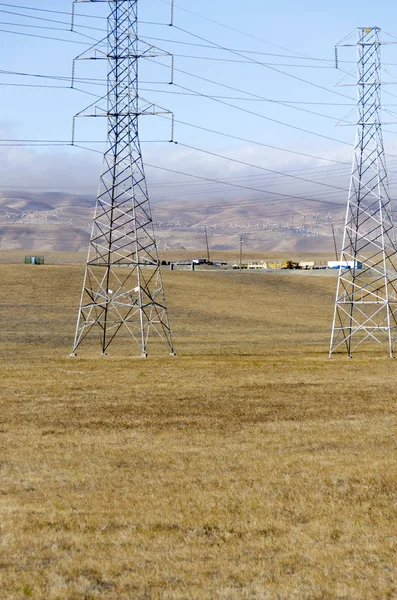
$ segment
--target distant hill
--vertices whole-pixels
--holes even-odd
[[[304,203],[290,207],[274,201],[256,201],[252,203],[222,200],[211,203],[193,200],[176,202],[164,201],[152,202],[152,210],[159,250],[181,250],[205,247],[204,225],[207,227],[208,239],[211,248],[219,250],[234,250],[239,246],[241,234],[246,250],[317,252],[332,252],[334,247],[331,225],[333,225],[339,249],[343,214],[339,206],[331,212],[323,210],[323,214],[313,212],[313,207]],[[35,250],[86,251],[95,205],[95,197],[57,192],[36,193],[16,190],[0,193],[0,250],[30,249]]]

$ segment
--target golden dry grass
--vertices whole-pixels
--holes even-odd
[[[178,358],[155,356],[142,360],[115,355],[103,357],[83,349],[76,359],[69,358],[83,271],[81,266],[0,266],[2,286],[0,327],[1,389],[2,400],[0,504],[1,520],[0,599],[126,599],[380,599],[397,597],[396,363],[368,349],[349,361],[342,357],[326,358],[336,278],[304,274],[164,272],[165,282]]]

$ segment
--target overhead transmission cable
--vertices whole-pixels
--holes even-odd
[[[39,35],[37,34],[31,34],[24,32],[20,32],[12,31],[4,29],[0,29],[0,32],[5,33],[23,36],[32,37],[36,38],[49,40],[53,41],[69,43],[83,45],[87,46],[91,46],[93,44],[89,44],[89,43],[76,40],[69,40],[61,38],[52,37]]]
[[[276,186],[293,185],[295,181],[284,180],[284,171],[279,175],[271,175],[259,174],[235,175],[222,178],[218,180],[240,181],[247,180],[265,180],[267,185]],[[327,176],[327,179],[332,179],[342,177],[350,173],[346,167],[328,166],[290,169],[289,168],[288,173],[298,173],[305,174],[315,172],[316,175],[323,176]],[[173,188],[180,188],[184,186],[195,187],[201,187],[210,185],[206,182],[187,180],[183,181],[164,181],[150,184],[151,189],[158,187],[163,190],[167,187],[171,187],[173,195]],[[22,189],[48,189],[53,190],[55,186],[21,186],[3,186],[3,189],[19,188]],[[72,189],[85,190],[83,189],[97,190],[97,184],[91,185],[80,185],[76,186],[70,185],[67,189]],[[319,170],[328,170],[324,173],[318,173]],[[327,173],[330,168],[333,173]],[[207,194],[207,189],[203,191]],[[314,180],[308,180],[311,182]]]
[[[257,117],[306,133],[319,137],[340,143],[345,145],[352,146],[352,144],[344,141],[309,130],[275,119],[268,117],[267,116],[230,103],[205,93],[183,86],[179,84],[173,83],[173,85],[178,88],[192,93],[196,95],[213,101]],[[216,85],[237,91],[241,93],[245,93],[250,96],[259,97],[258,95],[226,85],[204,77],[196,75],[174,67],[174,71],[179,72]],[[293,106],[291,108],[305,112],[314,113],[313,111]],[[146,59],[151,62],[155,62],[151,59]],[[166,65],[160,65],[166,68]],[[321,116],[326,116],[313,113]],[[336,119],[327,116],[329,118]]]
[[[313,105],[336,106],[352,106],[352,104],[344,103],[311,102],[307,101],[278,100],[259,97],[248,98],[239,96],[234,97],[232,96],[224,96],[212,94],[210,96],[213,98],[217,98],[230,100],[258,102],[264,102],[290,105],[294,104],[299,105]],[[177,95],[184,96],[195,96],[195,93],[185,92],[180,92],[173,90],[164,90],[144,88],[139,88],[143,91],[145,91]],[[320,116],[324,116],[319,113],[318,114]],[[388,105],[391,106],[397,106],[397,105]],[[329,117],[327,114],[327,118]]]
[[[287,49],[283,47],[242,31],[229,26],[224,23],[219,22],[180,6],[176,5],[180,9],[193,15],[238,33],[255,40],[284,50],[306,59],[307,57],[295,51]],[[41,9],[36,7],[32,7],[24,5],[18,5],[0,2],[0,6],[5,6],[11,8],[18,8],[31,11],[65,15],[70,16],[69,12],[50,9]],[[84,18],[103,20],[107,19],[106,17],[95,15],[87,15],[78,13],[76,16]],[[170,24],[157,23],[142,21],[140,23],[149,24],[164,25],[168,26]],[[159,0],[165,3],[169,5],[169,0]],[[328,59],[332,62],[333,62],[333,59]],[[327,58],[322,60],[328,60]]]
[[[173,4],[179,9],[209,22],[211,22],[217,25],[235,32],[260,42],[279,48],[288,52],[292,52],[290,50],[282,46],[273,43],[263,39],[256,36],[230,26],[224,23],[215,20],[209,17],[202,15],[191,10],[181,6],[177,4]],[[168,4],[170,0],[159,0],[162,2]],[[295,54],[300,55],[297,51],[292,51]],[[170,24],[173,25],[173,23]]]
[[[198,129],[237,140],[289,153],[324,161],[342,164],[351,164],[344,161],[337,160],[289,149],[276,146],[252,140],[224,132],[219,131],[208,128],[177,119],[175,119],[175,122],[186,126]],[[14,75],[28,77],[32,77],[68,81],[70,78],[58,76],[19,72],[17,71],[8,71],[0,70],[0,74]],[[79,79],[74,80],[80,83],[87,83],[95,85],[101,85],[97,79],[77,78]],[[212,99],[209,95],[205,95],[195,90],[191,90],[191,94],[195,96],[200,95]],[[223,87],[230,87],[225,84],[221,84],[217,82],[212,82]],[[240,110],[246,110],[239,107],[234,107]],[[245,93],[250,94],[250,92],[242,92]],[[284,125],[289,126],[288,124],[283,123]],[[178,84],[174,84],[181,88]],[[68,89],[66,85],[64,89]],[[265,115],[261,115],[265,119]],[[337,142],[341,140],[333,140]],[[213,81],[202,78],[208,81]],[[258,97],[255,93],[254,96]],[[213,98],[217,100],[219,98]]]
[[[279,192],[274,192],[250,186],[246,186],[232,183],[228,181],[222,181],[214,178],[206,177],[169,168],[151,164],[146,162],[146,166],[152,168],[181,175],[192,178],[233,187],[237,189],[242,189],[264,193],[268,193],[275,196],[284,197],[289,199],[304,200],[311,202],[324,202],[326,201],[317,200],[312,198],[288,194],[283,194]],[[78,144],[74,144],[74,147],[100,154],[103,152],[87,147]],[[344,202],[342,205],[345,206]]]
[[[44,19],[42,20],[61,24],[68,26],[66,28],[60,27],[40,25],[36,25],[25,23],[18,23],[7,21],[0,21],[0,25],[4,25],[13,27],[48,30],[53,31],[71,32],[84,37],[92,41],[97,41],[96,39],[75,29],[77,27],[92,30],[100,31],[104,33],[104,30],[97,28],[75,24],[71,30],[67,23],[60,21],[56,21],[49,19]],[[208,56],[202,56],[191,54],[186,54],[172,53],[175,58],[184,58],[196,60],[203,60],[219,62],[243,64],[249,64],[252,62],[248,59],[236,59]],[[325,69],[334,69],[334,66],[330,64],[322,65],[297,64],[274,62],[262,63],[270,66],[274,66],[302,68]],[[0,13],[3,12],[26,17],[20,13],[12,13],[8,11],[2,11],[0,8]],[[8,31],[8,33],[17,33],[19,32]],[[38,18],[29,15],[28,18]],[[281,59],[284,55],[279,55]],[[240,52],[245,52],[244,50]]]
[[[310,81],[289,73],[283,71],[253,58],[244,56],[244,54],[228,48],[222,45],[207,39],[194,33],[173,24],[172,27],[186,34],[194,37],[221,49],[225,51],[241,57],[246,58],[251,62],[259,65],[292,78],[300,81],[307,84],[334,94],[341,96],[350,100],[354,102],[354,99],[347,95],[325,87]]]
[[[215,47],[227,52],[234,54],[248,60],[249,62],[263,66],[271,69],[282,74],[293,78],[331,93],[339,95],[354,101],[355,100],[339,92],[330,89],[315,83],[285,72],[277,68],[256,60],[250,57],[247,57],[243,54],[235,50],[233,50],[219,44],[180,27],[176,25],[172,24],[174,28],[184,33],[209,44],[213,47]],[[13,33],[20,33],[20,35],[34,35],[32,34],[25,34],[18,32]]]
[[[51,19],[43,17],[39,17],[34,15],[28,14],[28,15],[19,12],[0,9],[0,13],[9,14],[15,16],[20,16],[29,19],[44,21],[46,22],[60,24],[68,26],[70,32],[71,23],[55,19]],[[99,31],[105,34],[106,32],[106,28],[100,28],[87,25],[80,25],[76,24],[76,26],[87,29],[95,31]],[[43,12],[58,12],[44,9],[35,9]],[[15,4],[15,8],[22,8],[27,9],[27,7],[20,7]],[[66,13],[62,12],[61,14],[68,14],[70,17],[70,13]],[[36,10],[34,9],[29,7],[29,10]],[[4,6],[4,4],[0,3],[0,6]]]
[[[308,60],[320,62],[328,62],[334,65],[334,58],[326,58],[312,57],[304,55],[290,55],[231,48],[231,50],[248,54],[253,54],[284,58],[294,58],[297,60]],[[30,15],[22,13],[0,9],[0,12],[13,15],[66,25],[70,28],[70,23],[63,21]],[[12,8],[20,8],[26,10],[52,13],[70,16],[70,13],[63,11],[57,11],[48,9],[44,9],[4,3],[0,3],[0,6],[6,6]],[[216,49],[213,45],[200,44],[196,44],[183,41],[171,40],[164,38],[145,37],[141,39],[148,39],[156,41],[163,41],[171,43],[200,47]],[[74,23],[74,26],[85,29],[106,33],[106,28],[100,28]],[[106,17],[93,15],[75,14],[76,16],[85,18],[106,20]],[[140,20],[141,23],[146,24],[159,25],[168,27],[169,23],[163,23]],[[354,63],[354,61],[339,60],[339,63]],[[223,50],[222,47],[217,49]]]
[[[281,125],[318,137],[346,145],[351,146],[353,144],[309,130],[267,116],[249,109],[238,106],[196,90],[173,83],[174,86],[180,89],[194,93],[198,96],[205,98],[237,110],[275,123]],[[298,110],[306,112],[312,112],[305,109],[298,108]],[[187,73],[178,69],[174,69],[177,71]],[[202,80],[206,78],[198,77]],[[224,84],[217,84],[220,85]]]
[[[193,35],[198,38],[203,40],[208,41],[203,38],[192,33],[177,27],[177,29],[179,29],[185,33],[188,33],[189,35]],[[193,90],[188,90],[192,93],[198,95],[203,96],[208,98],[210,96],[203,94],[201,94]],[[332,141],[336,141],[342,143],[346,143],[341,141],[333,138],[329,138],[328,136],[320,136],[322,137],[326,137],[327,139],[331,139]],[[273,120],[274,121],[280,124],[281,124],[295,128],[295,127],[289,124],[285,124],[285,123],[279,121]],[[248,111],[255,115],[260,117],[267,118],[263,115],[257,114],[258,113],[253,113],[251,112],[253,111]],[[247,62],[254,62],[260,64],[264,67],[264,64],[257,61],[253,61],[252,59]],[[220,49],[230,51],[230,50],[218,45],[217,45]],[[315,134],[315,132],[310,132],[306,130],[302,130],[308,133]],[[325,116],[328,118],[333,118],[326,115],[319,115],[321,116]],[[239,110],[241,108],[239,107],[231,106]],[[183,88],[182,86],[178,86],[178,87],[182,87],[182,89],[189,89],[187,88]],[[302,131],[301,127],[296,129],[298,129]],[[211,42],[209,43],[213,44],[215,43]],[[269,101],[271,100],[267,99],[265,100]],[[310,83],[312,82],[308,82],[306,83]],[[223,158],[227,158],[229,157],[225,157]],[[209,98],[212,99],[214,98]],[[204,150],[199,150],[202,151]]]
[[[281,175],[292,178],[295,180],[312,183],[318,185],[335,189],[347,192],[347,188],[342,188],[339,186],[328,184],[324,182],[316,182],[296,175],[284,173],[273,169],[271,169],[250,163],[214,152],[210,151],[200,148],[189,145],[181,142],[175,142],[180,146],[199,152],[212,156],[233,162],[239,164],[253,168],[259,169],[273,174]]]
[[[0,6],[6,6],[12,8],[20,8],[26,10],[38,12],[51,13],[58,14],[62,14],[70,16],[70,12],[56,10],[50,9],[44,9],[36,7],[12,4],[8,3],[0,2]],[[89,15],[79,14],[79,16],[91,19],[95,19],[106,20],[106,17],[99,16],[95,15]]]
[[[311,198],[288,194],[284,194],[279,192],[275,192],[249,186],[244,186],[226,181],[222,182],[216,179],[208,177],[200,176],[193,174],[184,172],[177,170],[146,163],[146,166],[153,168],[186,176],[216,183],[221,183],[232,187],[254,191],[262,193],[268,193],[272,195],[290,199],[303,200],[314,202],[318,201]]]

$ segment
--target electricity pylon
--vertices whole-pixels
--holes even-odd
[[[364,342],[374,342],[385,348],[392,358],[397,332],[397,299],[396,244],[381,125],[381,31],[377,26],[357,30],[357,89],[357,131],[343,239],[330,346],[330,356],[337,351],[346,351],[349,358],[356,348]]]
[[[78,59],[106,59],[108,64],[107,93],[103,107],[99,101],[77,116],[106,116],[108,125],[108,137],[92,229],[72,356],[89,334],[95,333],[99,338],[102,353],[106,354],[110,344],[123,332],[139,346],[142,358],[147,356],[148,335],[153,334],[163,340],[170,354],[174,353],[146,182],[138,132],[138,117],[143,114],[158,114],[156,107],[138,96],[138,61],[141,56],[151,57],[162,55],[154,47],[138,40],[138,0],[109,0],[108,31],[107,38],[80,55]]]

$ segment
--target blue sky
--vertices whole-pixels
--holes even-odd
[[[239,2],[203,0],[199,3],[177,0],[174,9],[174,27],[169,27],[169,3],[165,0],[140,0],[140,36],[148,42],[175,54],[174,87],[165,83],[169,74],[165,59],[141,65],[141,95],[174,112],[176,145],[168,145],[169,123],[161,118],[146,117],[141,120],[141,135],[144,157],[147,163],[214,178],[259,176],[259,170],[187,148],[192,146],[261,167],[284,171],[313,169],[311,176],[327,177],[338,164],[297,154],[309,154],[333,161],[351,162],[354,127],[335,127],[336,122],[354,107],[355,87],[334,88],[344,74],[333,69],[334,45],[358,26],[377,25],[396,36],[397,4],[388,1],[380,3],[336,0],[331,3],[308,1],[265,2],[257,0]],[[69,77],[73,58],[90,46],[89,36],[100,39],[102,32],[85,26],[105,30],[107,3],[82,3],[75,8],[78,15],[75,21],[80,35],[69,31],[71,0],[11,0],[0,4],[1,71]],[[69,89],[68,82],[2,73],[0,79],[1,84],[64,86],[43,88],[2,85],[1,139],[69,141],[73,116],[95,99],[89,94],[102,92],[101,86],[81,85],[85,93]],[[101,155],[69,147],[7,147],[1,146],[0,188],[17,187],[23,179],[26,186],[79,191],[95,188],[99,175]],[[78,119],[76,137],[82,140],[105,140],[105,119]],[[76,77],[105,78],[105,63],[82,61],[76,64]],[[384,59],[388,64],[384,79],[397,81],[397,46],[384,46]],[[148,183],[182,181],[185,177],[147,167]],[[344,69],[354,69],[355,49],[342,49],[339,58]],[[385,88],[384,103],[397,105],[397,88],[393,85]],[[397,151],[394,133],[384,133],[388,152]],[[178,121],[228,134],[243,139],[234,139],[178,123]],[[347,165],[337,182],[347,187],[349,170]],[[292,189],[297,193],[308,192],[309,188],[298,185]],[[102,144],[83,144],[102,151]],[[264,147],[259,144],[281,147],[286,151]],[[264,99],[282,101],[290,106],[269,102]],[[221,96],[216,101],[202,96]],[[160,139],[162,144],[148,143]],[[55,39],[31,37],[40,35]],[[387,130],[397,131],[394,125]]]

